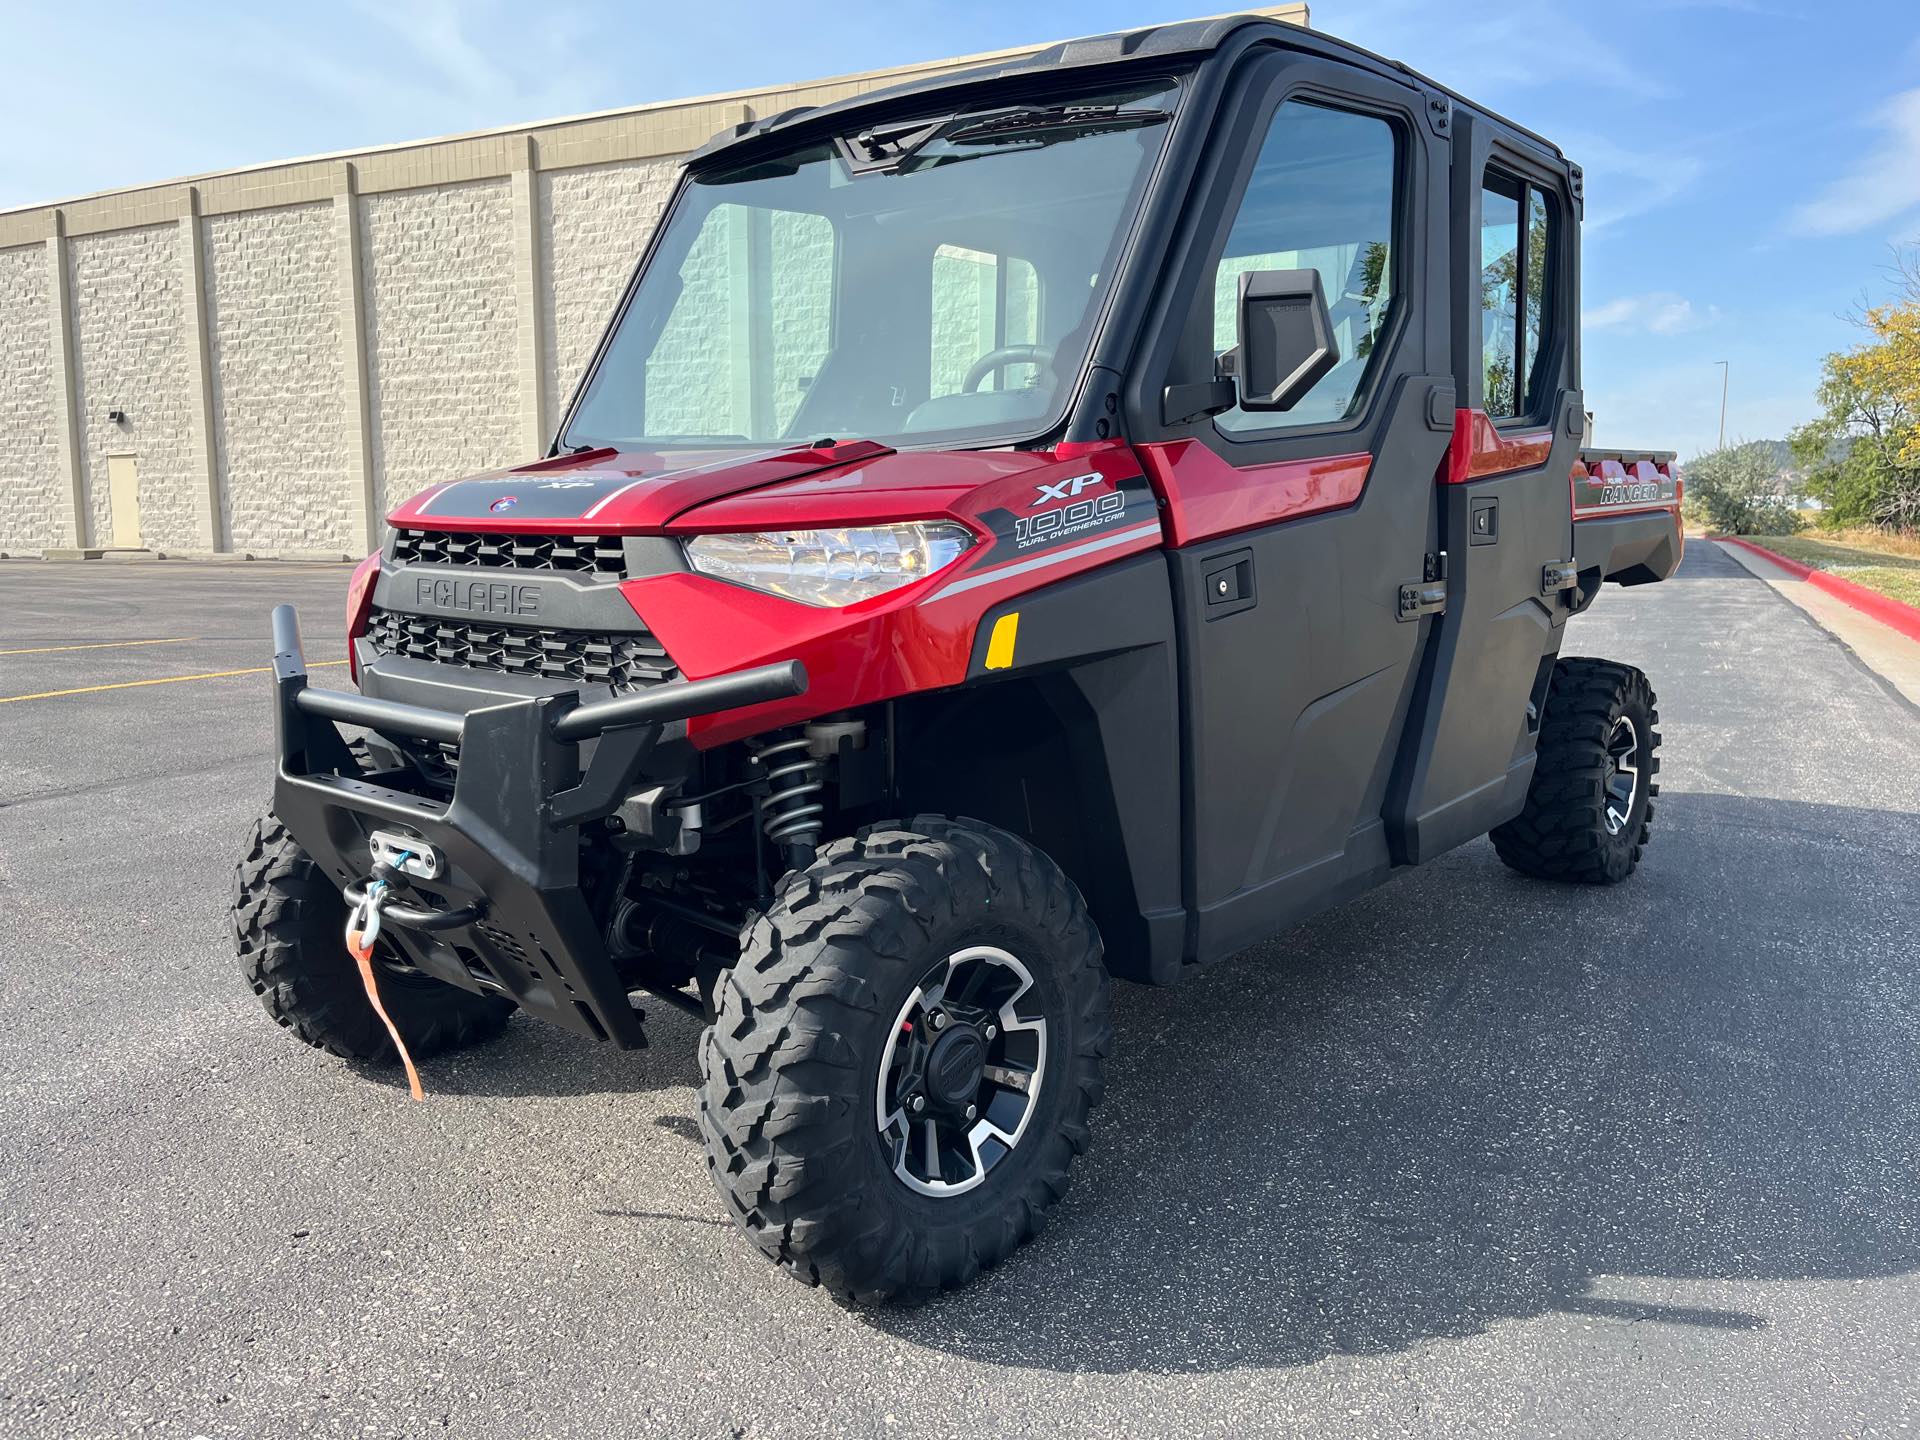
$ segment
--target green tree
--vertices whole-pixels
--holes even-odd
[[[1386,242],[1376,241],[1369,243],[1362,255],[1357,295],[1365,309],[1367,330],[1356,346],[1357,358],[1366,359],[1372,354],[1376,339],[1374,327],[1385,311],[1380,302],[1386,282],[1390,252]]]
[[[1483,267],[1481,282],[1481,309],[1494,319],[1490,326],[1483,318],[1485,380],[1484,393],[1487,412],[1496,416],[1512,415],[1526,408],[1526,398],[1514,394],[1516,358],[1512,352],[1516,316],[1524,330],[1523,342],[1530,357],[1538,353],[1545,307],[1548,248],[1548,218],[1543,205],[1531,208],[1526,249],[1528,260],[1524,291],[1520,283],[1518,246],[1508,248]]]
[[[1764,442],[1743,442],[1701,455],[1684,466],[1685,504],[1688,517],[1718,533],[1772,535],[1790,534],[1800,528],[1798,516],[1780,493],[1778,470],[1772,446]]]
[[[1829,356],[1818,394],[1822,415],[1789,434],[1795,459],[1807,472],[1806,491],[1823,502],[1822,524],[1836,529],[1861,525],[1911,532],[1920,526],[1920,466],[1904,460],[1920,437],[1913,413],[1900,397],[1885,386],[1863,379],[1842,355]]]
[[[1834,528],[1863,525],[1909,533],[1920,530],[1920,246],[1898,257],[1894,270],[1899,296],[1887,304],[1867,308],[1857,319],[1868,338],[1852,350],[1827,356],[1818,395],[1822,414],[1789,436],[1797,461],[1808,470],[1808,492],[1824,501],[1823,523]]]

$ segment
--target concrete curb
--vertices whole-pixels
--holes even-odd
[[[1796,577],[1822,590],[1913,640],[1920,641],[1920,608],[1887,597],[1849,580],[1803,564],[1768,548],[1741,538],[1718,537],[1722,543],[1734,545],[1763,557]]]

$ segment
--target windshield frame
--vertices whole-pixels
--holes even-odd
[[[1143,165],[1130,209],[1119,217],[1099,295],[1089,308],[1086,338],[1071,374],[1058,374],[1056,391],[1044,413],[998,426],[880,436],[848,433],[837,440],[875,439],[896,450],[990,449],[1039,444],[1065,428],[1078,407],[1096,356],[1105,351],[1116,305],[1135,266],[1185,118],[1193,103],[1195,66],[1164,62],[1148,67],[1105,67],[1069,76],[1029,76],[1014,84],[989,80],[914,96],[911,104],[876,105],[871,111],[835,115],[831,124],[787,126],[744,156],[733,145],[695,156],[683,169],[569,398],[548,454],[612,447],[678,453],[687,450],[800,446],[809,443],[807,436],[755,441],[718,437],[604,438],[575,432],[577,420],[639,296],[644,281],[703,176],[725,172],[826,145],[840,148],[847,137],[917,118],[944,126],[965,118],[1025,106],[1044,107],[1111,95],[1119,89],[1157,85],[1163,88],[1166,120],[1155,126],[1161,142]],[[835,279],[835,308],[839,301],[839,280]]]

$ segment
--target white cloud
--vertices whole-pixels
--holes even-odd
[[[1851,171],[1842,175],[1793,212],[1791,229],[1806,236],[1829,236],[1855,233],[1891,220],[1920,205],[1920,88],[1904,91],[1874,112],[1873,121],[1886,132],[1878,145],[1868,149]]]
[[[1583,328],[1588,331],[1613,330],[1649,333],[1660,336],[1675,336],[1718,323],[1720,312],[1716,306],[1696,308],[1690,300],[1671,292],[1651,292],[1621,297],[1585,311],[1582,317]]]

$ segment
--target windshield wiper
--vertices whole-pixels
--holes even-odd
[[[835,139],[842,158],[855,177],[878,173],[898,173],[917,157],[950,143],[985,145],[1026,142],[1045,144],[1074,135],[1120,131],[1160,123],[1170,118],[1169,111],[1112,104],[1064,104],[1052,106],[1032,106],[964,117],[923,120],[885,126]],[[939,156],[935,164],[978,157],[970,154]]]
[[[996,113],[963,122],[939,137],[946,141],[994,141],[1004,139],[1026,139],[1053,133],[1066,134],[1138,128],[1163,122],[1170,117],[1167,111],[1144,108],[1128,108],[1111,105],[1065,105],[1027,108]]]

